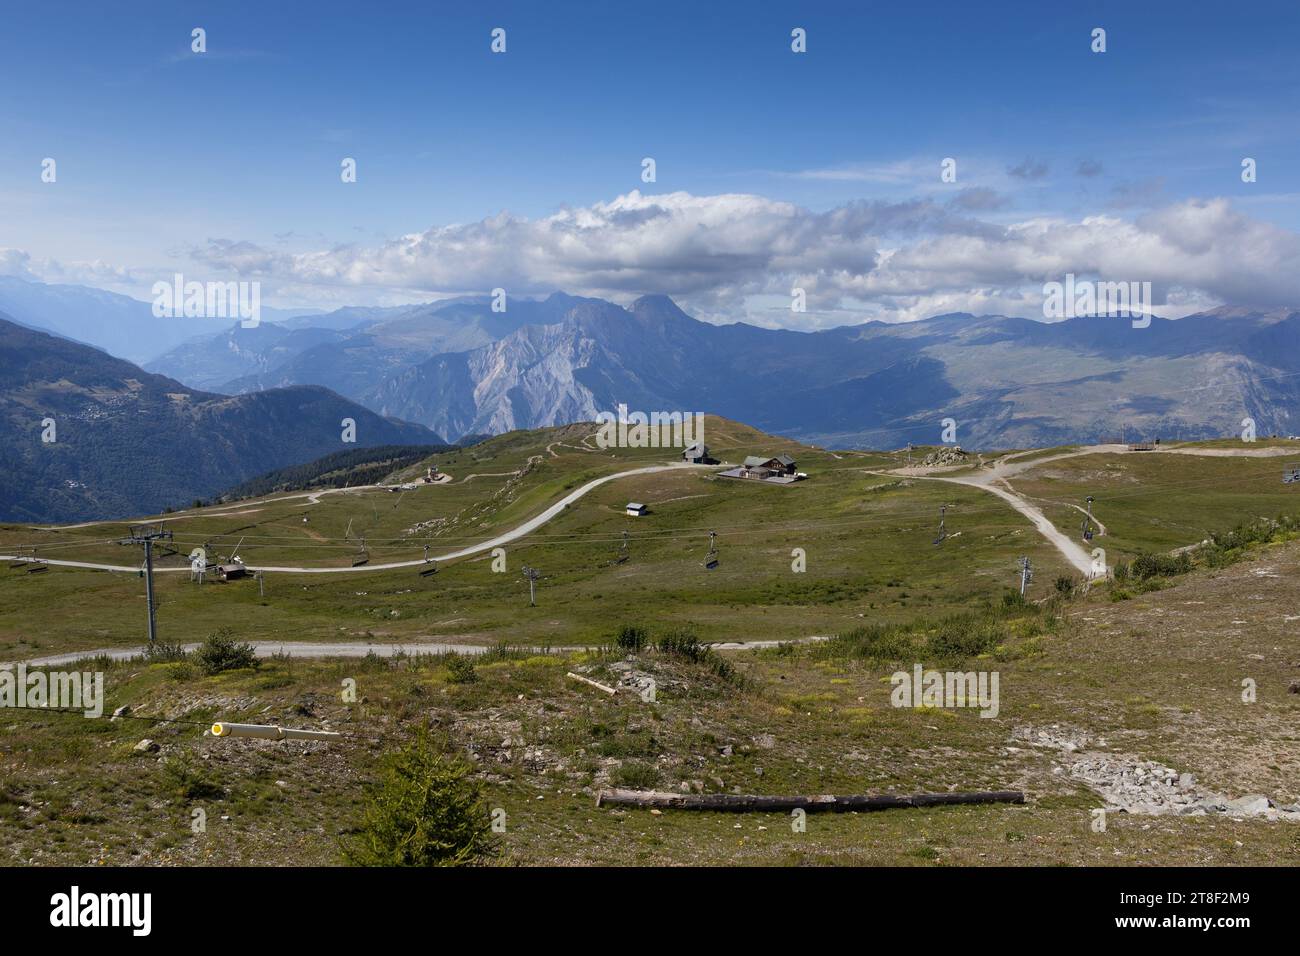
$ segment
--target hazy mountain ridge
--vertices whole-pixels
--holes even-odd
[[[839,446],[888,446],[937,441],[943,418],[957,420],[959,440],[971,446],[1027,446],[1108,438],[1119,433],[1199,436],[1236,433],[1244,416],[1253,417],[1261,434],[1293,430],[1300,408],[1295,376],[1300,370],[1300,316],[1284,310],[1267,313],[1227,308],[1135,329],[1127,319],[1092,317],[1049,323],[1020,318],[954,313],[906,324],[870,323],[805,333],[738,324],[718,326],[694,320],[665,296],[645,296],[627,307],[557,294],[539,303],[512,302],[509,309],[525,312],[518,327],[477,348],[423,356],[404,348],[378,348],[364,333],[304,352],[287,366],[262,378],[269,384],[311,381],[329,386],[384,414],[420,422],[448,436],[585,421],[622,403],[644,411],[711,411],[806,441]]]
[[[1139,434],[1196,437],[1237,433],[1248,415],[1262,435],[1300,430],[1300,314],[1285,309],[1268,312],[1226,307],[1172,321],[1155,318],[1148,328],[1134,328],[1127,319],[1093,317],[1050,323],[1021,318],[954,313],[903,324],[873,322],[813,332],[782,331],[745,324],[714,325],[692,319],[665,296],[645,296],[626,308],[601,300],[556,293],[540,301],[511,297],[505,312],[494,312],[486,297],[469,297],[406,307],[348,308],[252,329],[232,328],[177,347],[147,366],[203,389],[239,394],[300,385],[323,386],[376,412],[423,424],[448,438],[587,420],[624,402],[630,409],[715,412],[772,432],[831,446],[888,446],[937,441],[943,418],[957,420],[959,441],[973,447],[1031,446]]]
[[[23,327],[0,315],[0,468],[0,520],[55,521],[155,513],[166,506],[184,505],[281,466],[308,461],[349,446],[342,441],[343,418],[356,421],[356,445],[439,444],[442,438],[422,426],[388,420],[321,387],[305,386],[230,397],[199,391],[88,346]],[[54,442],[42,441],[47,419],[53,421]]]

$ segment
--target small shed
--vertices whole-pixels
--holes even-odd
[[[696,441],[687,446],[684,450],[682,456],[684,461],[696,464],[708,464],[713,463],[710,457],[708,446],[701,441]]]
[[[629,502],[626,506],[626,515],[633,516],[639,517],[648,514],[648,508],[644,503]]]
[[[216,570],[218,577],[223,581],[227,581],[245,577],[247,574],[247,570],[243,565],[235,563],[217,565]]]

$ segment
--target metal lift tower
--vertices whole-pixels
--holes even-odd
[[[130,528],[130,537],[119,541],[121,545],[144,545],[147,610],[148,614],[148,638],[150,646],[154,644],[156,637],[156,605],[153,584],[153,542],[162,539],[171,540],[173,536],[171,530],[166,530],[160,525],[153,526],[143,525]]]

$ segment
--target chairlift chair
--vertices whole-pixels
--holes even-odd
[[[710,531],[710,547],[705,559],[704,566],[707,570],[712,570],[717,568],[719,564],[718,553],[716,546],[716,531]]]

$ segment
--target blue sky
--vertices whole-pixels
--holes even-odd
[[[1047,249],[1068,269],[1071,242],[1101,246],[1089,217],[1126,224],[1173,213],[1117,237],[1137,248],[1208,229],[1231,244],[1267,244],[1261,268],[1286,266],[1300,221],[1299,9],[1294,3],[700,4],[649,4],[59,3],[13,6],[0,37],[0,242],[12,272],[145,294],[157,273],[173,269],[261,278],[276,305],[424,299],[501,283],[528,293],[559,287],[617,296],[646,290],[675,293],[709,317],[790,324],[844,321],[856,314],[902,319],[965,301],[1016,306],[1015,288],[1042,281],[1027,263]],[[1141,267],[1188,309],[1242,294],[1228,279],[1197,289],[1196,269],[1228,275],[1241,264],[1176,250]],[[993,237],[966,281],[927,278],[979,231],[956,215],[992,230],[1053,221],[1062,231],[1015,253]],[[611,203],[636,189],[643,201],[595,215],[606,236],[572,251],[546,217]],[[792,280],[815,288],[813,318],[786,322],[772,308]],[[823,240],[826,215],[878,203],[872,220]],[[770,220],[793,216],[787,229],[826,256],[821,263],[783,248]],[[755,196],[718,217],[679,197]],[[679,229],[629,230],[627,216],[677,218]],[[931,253],[904,278],[881,267]],[[341,158],[357,159],[358,183],[339,182]],[[958,183],[939,182],[941,158],[957,159]],[[507,53],[489,52],[491,28],[507,29]],[[57,159],[58,183],[40,182],[41,158]],[[791,53],[791,28],[807,29],[808,53]],[[1081,249],[1076,268],[1100,273],[1107,265]],[[190,30],[206,28],[208,53],[190,52]],[[1257,160],[1258,182],[1242,183],[1240,161]],[[1092,28],[1107,30],[1105,54],[1090,52]],[[641,159],[656,159],[657,183],[641,182]],[[435,229],[414,251],[391,243]],[[595,259],[592,250],[626,247],[624,258]],[[1286,285],[1268,291],[1266,306],[1290,295]],[[507,230],[490,218],[505,211],[517,222]],[[555,244],[526,267],[510,264]],[[708,263],[687,279],[691,257]]]

